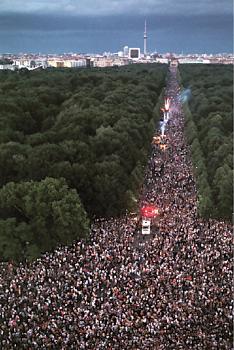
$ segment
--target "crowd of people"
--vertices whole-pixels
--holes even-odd
[[[0,272],[0,348],[5,350],[12,349],[62,349],[112,350],[116,349],[129,350],[211,350],[232,349],[232,253],[231,249],[232,229],[228,223],[212,220],[204,220],[198,217],[196,190],[189,153],[183,135],[183,115],[179,99],[179,88],[176,78],[176,69],[171,69],[168,82],[167,95],[171,98],[172,110],[165,132],[165,144],[169,147],[163,151],[157,144],[153,145],[140,201],[140,205],[147,203],[155,204],[160,210],[160,214],[147,241],[143,242],[138,239],[141,233],[137,228],[135,219],[129,216],[108,220],[100,219],[93,223],[90,242],[77,242],[69,247],[60,247],[52,253],[45,254],[33,263],[21,264],[17,267],[11,264]]]

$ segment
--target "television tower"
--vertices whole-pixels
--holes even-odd
[[[145,19],[145,23],[144,38],[144,56],[148,55],[147,54],[147,23]]]

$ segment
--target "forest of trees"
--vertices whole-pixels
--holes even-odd
[[[0,253],[3,260],[11,259],[34,258],[44,251],[52,250],[58,243],[69,243],[76,238],[88,236],[89,218],[119,215],[134,207],[143,178],[143,172],[156,122],[159,118],[159,110],[156,106],[164,87],[167,70],[167,65],[156,65],[135,65],[118,68],[82,70],[58,70],[54,69],[30,72],[25,70],[16,72],[4,71],[0,73],[0,242]]]
[[[191,90],[191,97],[184,107],[186,114],[186,130],[187,140],[190,145],[199,194],[199,206],[200,214],[205,217],[213,217],[231,220],[232,214],[233,184],[233,67],[230,65],[194,65],[182,65],[179,67],[181,82],[184,88]]]

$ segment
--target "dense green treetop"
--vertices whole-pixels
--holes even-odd
[[[192,97],[189,101],[189,107],[192,114],[187,113],[186,127],[187,133],[187,140],[192,146],[192,153],[195,167],[202,159],[203,165],[203,170],[199,174],[196,169],[198,185],[201,175],[206,178],[208,182],[207,186],[203,187],[202,192],[210,192],[209,201],[207,201],[207,196],[202,195],[206,200],[206,204],[201,212],[207,216],[212,216],[220,218],[231,219],[232,213],[232,200],[233,186],[232,182],[233,172],[233,164],[232,160],[233,152],[233,67],[230,65],[183,65],[179,68],[183,87],[191,89]],[[194,138],[197,138],[197,142],[200,148],[200,155],[195,154],[193,146]]]
[[[96,69],[53,69],[34,71],[0,72],[0,182],[2,205],[0,212],[0,222],[2,234],[0,252],[6,251],[4,258],[10,257],[11,246],[6,244],[7,240],[15,243],[12,251],[22,256],[22,249],[27,256],[35,256],[40,252],[50,249],[58,243],[67,243],[76,237],[82,237],[81,221],[79,226],[72,214],[77,208],[73,190],[77,191],[89,217],[119,215],[133,208],[143,177],[143,168],[146,163],[152,137],[159,114],[155,108],[164,86],[168,66],[155,64],[153,65],[135,65],[118,68]],[[71,207],[65,202],[59,202],[57,212],[49,203],[55,200],[45,194],[42,186],[49,186],[48,181],[56,181],[64,178],[67,184],[67,198],[71,197]],[[44,194],[41,204],[33,199],[41,190]],[[15,206],[17,192],[19,196],[19,211]],[[5,201],[6,195],[12,191],[12,197]],[[24,245],[26,241],[31,242],[26,248],[19,247]],[[77,232],[70,229],[77,224]],[[67,220],[63,226],[63,214]],[[39,237],[45,237],[39,243]],[[86,218],[83,224],[86,228]],[[45,205],[48,201],[49,208]],[[28,192],[30,198],[26,198]]]
[[[42,252],[52,250],[58,243],[67,244],[78,238],[88,236],[89,226],[87,216],[75,189],[69,189],[64,179],[59,179],[47,178],[39,182],[30,181],[17,183],[11,182],[8,183],[0,189],[0,212],[1,216],[0,223],[0,254],[2,259],[11,259],[34,258]]]
[[[145,163],[157,115],[153,113],[154,107],[165,83],[167,69],[165,65],[134,65],[121,68],[84,70],[53,70],[29,72],[1,72],[0,77],[0,122],[1,126],[0,139],[0,165],[4,170],[0,177],[1,186],[10,181],[32,180],[39,181],[47,176],[56,177],[64,177],[71,188],[76,188],[86,209],[91,215],[118,215],[132,204],[126,194],[128,189],[134,192],[138,189],[141,179],[137,182],[132,180],[132,173],[139,173],[134,167],[142,167]]]

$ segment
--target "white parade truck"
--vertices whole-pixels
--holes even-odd
[[[142,220],[142,234],[145,235],[149,235],[150,233],[150,220]]]

